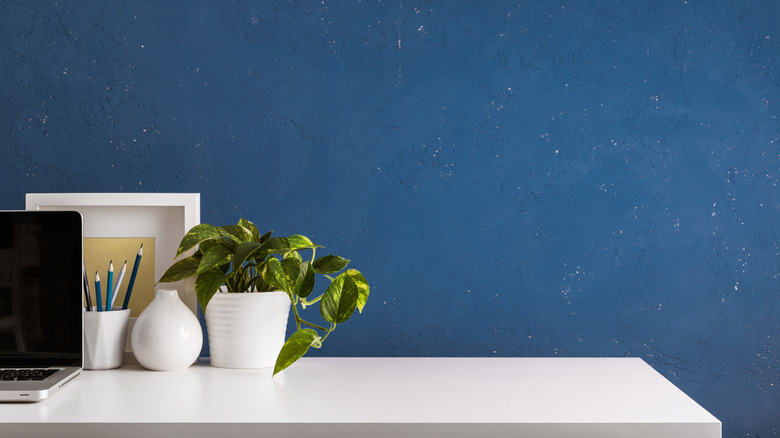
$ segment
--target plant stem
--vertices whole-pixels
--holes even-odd
[[[308,300],[302,299],[302,302],[307,306],[309,306],[316,303],[320,300],[321,300],[324,295],[324,293],[316,298],[310,301]]]
[[[302,320],[299,315],[298,312],[297,306],[292,306],[293,311],[294,313],[297,330],[300,330],[301,328],[300,323]]]
[[[297,306],[292,306],[294,314],[297,330],[301,330],[301,323],[311,327],[324,331],[329,332],[330,330],[326,328],[316,324],[307,321],[301,318],[298,313]]]
[[[335,329],[336,325],[335,323],[331,323],[331,327],[330,329],[326,331],[325,335],[321,338],[319,342],[321,343],[328,337],[331,332]]]
[[[326,331],[326,335],[325,335],[327,338],[327,333],[328,333],[332,330],[330,330],[326,328],[309,322],[302,319],[299,319],[299,322],[303,324],[307,325],[313,328],[320,329],[318,330]]]

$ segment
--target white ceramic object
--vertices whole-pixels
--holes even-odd
[[[277,357],[285,341],[287,322],[291,304],[289,296],[284,292],[228,293],[220,291],[216,293],[207,305],[205,314],[208,334],[211,366],[226,368],[262,368],[273,367]]]
[[[113,369],[121,366],[125,349],[130,309],[123,310],[119,307],[115,307],[112,311],[96,311],[84,312],[84,368],[94,370]]]
[[[174,371],[187,368],[195,362],[202,348],[203,339],[200,323],[190,309],[180,300],[177,290],[167,289],[158,289],[153,300],[139,316],[133,328],[131,339],[131,343],[133,354],[141,365],[147,369],[159,371]]]

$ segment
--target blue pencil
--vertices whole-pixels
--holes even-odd
[[[143,243],[142,243],[137,254],[134,264],[131,276],[123,303],[122,309],[128,309],[129,301],[134,284],[142,256],[143,252]]]
[[[110,261],[107,283],[106,292],[106,312],[111,310],[112,285],[113,275],[113,263],[114,262]]]
[[[96,272],[95,282],[96,298],[96,303],[97,311],[102,311],[102,300],[101,296],[100,279],[98,272]]]

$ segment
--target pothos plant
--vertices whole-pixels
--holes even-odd
[[[290,298],[297,329],[285,342],[275,362],[274,375],[288,367],[305,354],[310,347],[320,348],[322,343],[338,325],[347,321],[356,309],[361,313],[369,294],[369,284],[363,275],[355,269],[345,269],[351,261],[333,254],[316,258],[316,249],[323,248],[304,236],[272,237],[271,231],[262,235],[253,223],[243,218],[236,225],[222,226],[200,224],[188,231],[181,241],[175,259],[196,247],[195,253],[175,262],[163,275],[159,282],[172,282],[196,276],[196,295],[204,314],[209,302],[217,291],[224,286],[228,293],[264,292],[278,290],[285,292]],[[319,312],[326,323],[320,324],[303,319],[300,310],[319,303]],[[312,299],[318,273],[327,278],[329,283],[324,292]],[[305,261],[301,253],[309,251],[312,256]]]

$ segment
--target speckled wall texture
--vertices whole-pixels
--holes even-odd
[[[280,234],[304,233],[352,261],[372,282],[372,295],[363,314],[337,330],[318,354],[360,356],[639,356],[724,422],[724,437],[776,437],[780,428],[780,321],[778,156],[780,143],[780,3],[776,1],[457,1],[71,2],[4,0],[0,8],[0,209],[23,209],[26,192],[201,192],[203,222],[229,224],[244,216]]]

